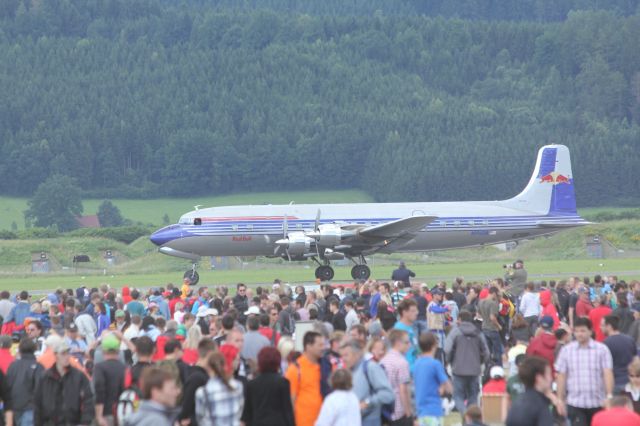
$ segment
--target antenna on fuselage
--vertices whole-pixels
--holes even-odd
[[[199,210],[200,207],[202,207],[202,205],[196,205],[195,207],[194,205],[194,210],[197,210],[195,211]]]

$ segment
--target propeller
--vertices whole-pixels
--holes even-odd
[[[280,254],[280,250],[284,245],[285,249],[285,252],[289,261],[291,261],[291,259],[288,248],[288,217],[286,213],[285,213],[283,221],[283,239],[276,241],[276,246],[274,250],[274,255],[276,256]]]

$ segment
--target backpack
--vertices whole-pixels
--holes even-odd
[[[503,297],[500,301],[500,306],[499,315],[506,317],[513,318],[514,314],[515,316],[515,310],[516,312],[515,306],[511,300],[507,297]]]
[[[138,410],[142,397],[142,393],[137,383],[133,383],[133,381],[131,369],[128,366],[125,372],[124,386],[125,388],[119,397],[115,409],[114,415],[118,426],[124,426],[126,417],[134,413]]]
[[[392,421],[392,416],[395,410],[395,400],[386,404],[382,404],[381,409],[381,418],[383,423],[388,423]],[[375,390],[370,381],[368,371],[368,365],[371,360],[365,360],[363,366],[363,372],[369,386],[370,392]],[[386,371],[382,365],[380,365],[383,370],[386,376]]]

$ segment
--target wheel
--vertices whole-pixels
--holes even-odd
[[[190,269],[192,270],[188,270],[184,273],[183,278],[188,278],[191,280],[190,285],[196,285],[199,281],[199,275],[196,270]]]
[[[369,278],[371,274],[370,268],[366,265],[357,265],[352,268],[351,273],[352,278],[358,280],[365,280]]]
[[[333,279],[334,275],[334,271],[332,267],[327,265],[323,265],[316,268],[315,273],[316,278],[318,278],[322,281],[330,281]]]

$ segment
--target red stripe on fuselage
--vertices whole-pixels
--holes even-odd
[[[210,217],[200,218],[204,222],[230,221],[253,221],[266,220],[281,221],[285,220],[285,216],[253,216],[251,217]],[[291,216],[287,216],[286,219],[289,220],[297,220],[299,217]]]

